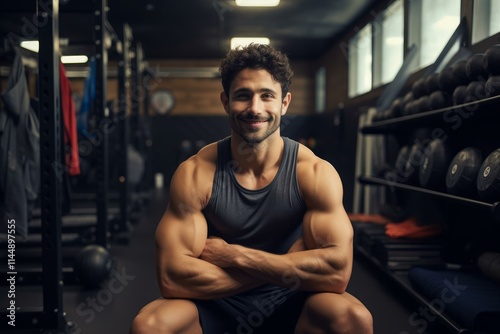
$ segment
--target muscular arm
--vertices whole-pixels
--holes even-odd
[[[338,175],[331,165],[321,160],[317,160],[312,164],[298,170],[299,174],[299,181],[308,209],[304,217],[304,236],[305,250],[281,255],[272,254],[235,245],[228,244],[219,239],[209,239],[201,258],[224,268],[237,268],[261,280],[281,286],[304,290],[340,293],[344,292],[350,277],[352,266],[352,241],[353,235],[352,226],[342,205],[342,186]]]
[[[157,277],[162,295],[167,298],[214,299],[241,292],[262,284],[259,280],[236,268],[223,269],[199,258],[205,244],[207,236],[207,223],[202,212],[204,190],[200,187],[207,184],[207,179],[197,167],[200,162],[193,158],[179,167],[172,180],[170,191],[169,205],[156,230],[156,245]]]

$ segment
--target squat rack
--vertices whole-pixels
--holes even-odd
[[[61,142],[61,114],[59,71],[59,0],[37,0],[36,25],[39,43],[38,60],[38,115],[40,123],[40,185],[42,268],[41,278],[43,303],[41,308],[16,309],[15,320],[15,329],[28,329],[61,330],[71,325],[66,322],[63,303],[62,240],[62,191],[60,178],[54,165],[62,161]],[[107,53],[105,40],[106,36],[106,22],[107,0],[92,0],[92,7],[94,18],[94,37],[96,64],[96,89],[95,110],[99,121],[108,117],[108,111],[106,107],[106,83]],[[104,247],[108,246],[107,200],[108,194],[108,148],[106,131],[103,131],[103,142],[96,147],[98,158],[97,178],[98,184],[96,201],[98,218],[96,234],[96,242]],[[4,329],[13,329],[5,320],[0,327]],[[2,316],[6,319],[7,312],[3,311]]]

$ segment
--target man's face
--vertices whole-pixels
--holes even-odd
[[[285,114],[291,99],[290,92],[283,98],[280,84],[272,78],[271,74],[265,70],[261,69],[244,69],[235,77],[231,85],[228,98],[223,91],[220,97],[226,112],[230,117],[231,127],[234,133],[238,135],[246,142],[252,145],[260,143],[277,131],[280,125],[281,116]]]

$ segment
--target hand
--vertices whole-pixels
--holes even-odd
[[[305,242],[304,242],[303,238],[300,238],[295,241],[295,242],[290,248],[287,253],[299,252],[302,251],[306,250]]]
[[[205,246],[199,258],[221,268],[228,268],[232,266],[232,261],[234,252],[229,251],[231,248],[229,244],[222,239],[217,237],[209,237],[206,242]]]

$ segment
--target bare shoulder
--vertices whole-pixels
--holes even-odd
[[[170,196],[171,200],[179,200],[190,202],[197,207],[203,208],[210,196],[212,187],[213,180],[216,168],[217,154],[217,143],[213,143],[204,147],[197,153],[179,165],[172,178],[170,189]]]
[[[342,200],[343,189],[341,180],[339,175],[335,168],[327,161],[316,156],[310,149],[303,145],[300,145],[299,148],[297,162],[297,176],[300,189],[307,203],[312,201],[316,202],[322,199],[333,201]]]

